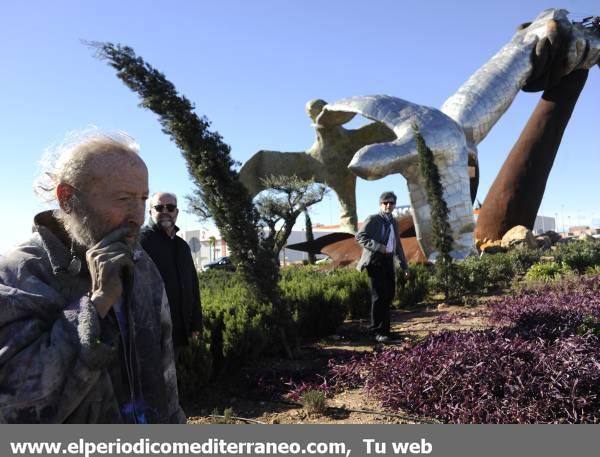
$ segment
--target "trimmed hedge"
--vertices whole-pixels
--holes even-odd
[[[430,267],[426,265],[409,264],[409,269],[410,275],[408,280],[399,268],[396,273],[396,284],[395,299],[393,305],[396,308],[401,308],[412,307],[424,300],[427,295],[429,287],[429,283],[432,277],[432,272]]]
[[[369,299],[370,295],[366,275],[357,271],[348,269],[332,270],[326,272],[320,271],[312,267],[290,267],[282,270],[282,277],[280,283],[282,294],[282,300],[286,302],[292,311],[292,317],[300,336],[323,336],[333,333],[341,324],[347,316],[357,317],[365,314],[368,310]]]
[[[204,325],[211,333],[211,350],[214,359],[218,366],[222,364],[227,365],[260,355],[274,338],[273,311],[270,304],[260,302],[252,289],[246,285],[238,274],[222,271],[213,271],[200,275]]]

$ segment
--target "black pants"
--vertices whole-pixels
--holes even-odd
[[[371,291],[371,325],[369,329],[377,335],[389,335],[390,329],[390,309],[395,293],[395,269],[393,255],[386,255],[381,257],[381,262],[375,265],[371,265],[367,266],[367,271],[370,283]]]

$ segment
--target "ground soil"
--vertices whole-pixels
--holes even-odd
[[[299,404],[286,397],[289,387],[285,384],[293,379],[300,380],[325,372],[329,359],[342,360],[358,353],[371,352],[377,343],[366,332],[367,321],[346,321],[336,334],[320,340],[305,342],[294,360],[279,358],[266,358],[250,367],[245,367],[235,380],[228,379],[209,387],[197,404],[183,404],[191,423],[254,423],[277,424],[307,424],[311,423],[334,424],[345,423],[356,424],[428,423],[428,418],[415,418],[405,414],[385,410],[360,389],[346,390],[327,399],[327,409],[321,414],[309,413]],[[435,302],[425,304],[414,310],[393,310],[392,315],[392,340],[387,344],[397,346],[405,345],[433,333],[459,330],[482,329],[487,327],[487,302],[494,297],[485,297],[477,300],[474,306],[458,306]],[[227,419],[214,416],[224,414],[225,409],[230,409]]]

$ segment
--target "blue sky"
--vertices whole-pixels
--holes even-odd
[[[226,1],[40,1],[4,2],[0,16],[1,61],[0,148],[4,162],[0,184],[5,217],[0,227],[0,253],[29,235],[33,214],[47,207],[33,195],[32,182],[38,171],[38,161],[46,148],[61,141],[67,132],[95,125],[106,130],[123,130],[135,137],[141,146],[141,155],[149,166],[151,191],[170,190],[182,197],[193,191],[182,156],[161,130],[154,114],[137,107],[138,98],[116,78],[113,69],[95,58],[81,40],[112,41],[131,46],[152,65],[164,72],[182,93],[195,103],[197,113],[208,117],[232,148],[233,159],[243,162],[258,150],[302,151],[311,146],[315,135],[303,108],[308,99],[321,98],[331,101],[354,95],[387,94],[438,108],[465,80],[510,39],[518,23],[533,19],[544,8],[558,6],[570,10],[574,19],[600,14],[597,0],[564,1],[559,5],[541,1],[469,1],[465,2],[380,0]],[[600,203],[596,193],[600,160],[600,68],[593,68],[569,125],[547,186],[541,212],[573,225],[600,218]],[[521,94],[479,147],[481,179],[478,197],[481,201],[541,94]],[[400,204],[408,202],[404,178],[398,175],[375,181],[359,181],[357,191],[359,220],[376,210],[378,194],[391,188],[397,192]],[[328,224],[338,222],[338,206],[334,193],[313,210],[313,221]],[[179,224],[184,230],[200,227],[193,215],[181,214]]]

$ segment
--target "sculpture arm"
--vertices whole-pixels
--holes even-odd
[[[577,24],[571,24],[567,17],[567,11],[550,9],[541,13],[531,25],[515,34],[513,39],[476,72],[444,103],[441,110],[464,128],[467,141],[470,146],[475,146],[481,142],[508,108],[518,93],[532,74],[534,66],[531,57],[539,41],[556,34],[557,25],[568,31],[568,43],[564,64],[557,66],[564,75],[576,69],[589,68],[597,63],[600,55],[600,36]]]
[[[384,124],[380,122],[372,122],[358,129],[349,131],[349,135],[352,141],[352,144],[355,145],[357,150],[367,145],[375,143],[380,143],[392,141],[396,138],[392,130]]]
[[[322,164],[304,152],[282,152],[261,150],[252,156],[242,167],[240,171],[240,181],[246,186],[252,198],[265,188],[261,180],[270,176],[296,176],[302,179],[313,179],[317,182],[323,182],[322,171]]]

